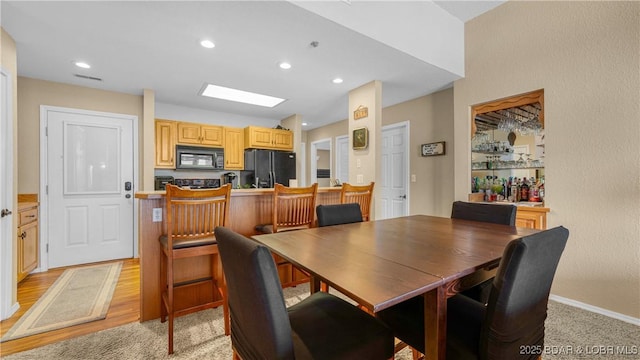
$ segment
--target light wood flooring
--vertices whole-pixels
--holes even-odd
[[[57,330],[5,342],[0,344],[0,357],[83,335],[118,326],[137,321],[140,317],[140,270],[139,259],[124,259],[120,277],[114,293],[106,319],[82,324]],[[68,267],[52,269],[43,273],[36,273],[30,275],[18,285],[17,297],[20,308],[12,317],[0,322],[0,334],[4,335],[36,301],[40,298],[62,273]]]

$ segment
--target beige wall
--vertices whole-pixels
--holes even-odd
[[[448,217],[451,213],[451,206],[453,199],[453,166],[454,162],[453,147],[453,90],[452,88],[382,109],[382,126],[404,121],[409,121],[410,159],[409,169],[411,174],[416,176],[416,182],[410,182],[410,214],[422,214]],[[439,141],[445,141],[445,156],[421,157],[421,144]]]
[[[347,135],[348,131],[348,127],[347,120],[343,120],[316,129],[305,131],[303,137],[305,141],[306,149],[305,148],[306,158],[305,162],[306,164],[306,170],[305,168],[307,184],[310,184],[311,175],[310,171],[311,165],[310,153],[311,143],[326,139],[332,139],[331,144],[331,156],[335,159],[336,150],[335,143],[335,137]],[[335,172],[335,168],[332,168],[332,177]]]
[[[13,133],[13,164],[17,164],[18,154],[18,123],[17,116],[18,112],[17,101],[17,64],[16,45],[14,39],[0,27],[1,32],[0,43],[0,65],[4,71],[8,72],[11,76],[12,98],[12,111],[11,118]],[[13,178],[13,199],[11,209],[13,209],[12,223],[11,227],[13,246],[13,259],[17,258],[17,241],[16,231],[18,223],[17,208],[18,180],[18,174],[14,165]],[[17,288],[15,282],[17,278],[17,267],[14,261],[12,280],[13,278],[11,300],[12,304],[17,303]]]
[[[298,114],[295,114],[281,120],[281,124],[284,128],[288,129],[293,132],[293,136],[294,142],[293,152],[299,154],[302,144],[301,138],[302,130],[302,116]],[[300,179],[302,170],[302,160],[297,155],[296,160],[296,179]]]
[[[452,88],[388,107],[382,108],[382,122],[383,126],[405,121],[409,122],[410,160],[410,173],[416,175],[416,182],[411,182],[409,195],[410,207],[410,214],[423,214],[441,216],[450,216],[451,206],[453,199],[453,147],[453,90]],[[335,137],[348,134],[348,128],[347,119],[339,122],[305,132],[307,139],[307,148],[312,142],[332,137],[332,156],[335,156]],[[446,141],[447,148],[446,155],[433,157],[420,157],[420,145],[427,142]]]
[[[118,93],[77,86],[46,81],[23,77],[19,77],[17,92],[19,100],[18,105],[18,177],[20,181],[18,188],[20,193],[39,193],[40,139],[40,106],[44,105],[64,107],[133,115],[138,116],[140,128],[143,124],[143,100],[141,96]],[[139,134],[143,134],[143,130],[139,128]],[[144,141],[139,140],[141,147]],[[143,158],[139,164],[143,164]]]
[[[570,237],[554,281],[551,293],[636,318],[640,317],[640,175],[640,2],[514,2],[510,1],[468,22],[465,31],[466,77],[454,83],[455,122],[455,199],[465,199],[469,188],[468,180],[470,176],[469,105],[543,88],[545,92],[546,203],[551,209],[548,219],[549,227],[562,225],[570,229]]]

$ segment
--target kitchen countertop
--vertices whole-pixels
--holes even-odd
[[[269,194],[273,193],[273,188],[252,188],[250,189],[232,189],[231,196],[252,196]],[[140,199],[152,199],[161,198],[165,196],[165,190],[159,190],[157,191],[141,191],[135,193],[135,198]],[[319,193],[328,192],[340,192],[341,187],[319,187],[318,190]]]
[[[509,202],[504,201],[500,202],[481,202],[486,204],[507,205],[512,205],[520,207],[544,207],[544,203],[542,202]]]

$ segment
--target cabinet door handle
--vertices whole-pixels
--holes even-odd
[[[36,216],[34,215],[27,215],[25,217],[29,218],[33,218]]]
[[[19,236],[23,241],[24,239],[27,235],[26,232],[23,231]]]

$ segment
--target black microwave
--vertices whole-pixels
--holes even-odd
[[[224,169],[224,149],[220,148],[210,148],[178,145],[176,148],[176,169],[187,169],[210,170],[220,170]]]

